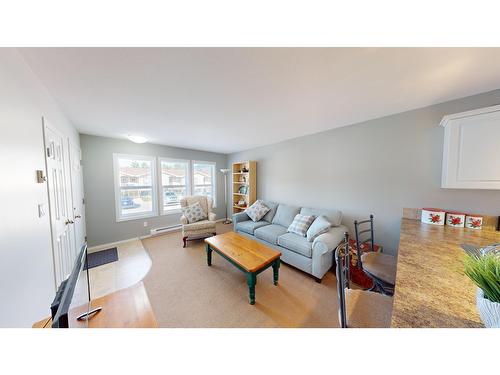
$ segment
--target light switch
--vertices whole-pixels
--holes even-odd
[[[45,204],[41,203],[43,204],[38,204],[38,214],[40,218],[44,216],[45,214]]]

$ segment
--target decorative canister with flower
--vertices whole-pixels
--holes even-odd
[[[444,225],[445,223],[445,216],[446,212],[441,209],[435,208],[424,208],[422,209],[421,218],[421,222],[424,223],[435,225]]]
[[[467,216],[466,214],[465,225],[466,227],[472,229],[482,229],[483,217],[479,215],[475,215],[469,214]]]
[[[447,212],[446,217],[446,225],[454,227],[464,227],[465,225],[465,220],[466,214],[458,212]]]

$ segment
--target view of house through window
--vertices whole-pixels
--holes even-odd
[[[207,162],[203,162],[193,161],[193,195],[204,195],[208,196],[212,198],[214,207],[216,206],[215,196],[214,192],[216,191],[215,184],[215,167],[215,163]]]
[[[154,158],[119,155],[115,155],[115,173],[118,172],[118,181],[117,192],[120,196],[116,198],[119,205],[117,211],[118,217],[123,219],[129,217],[138,217],[147,216],[155,213],[154,172],[155,163]]]
[[[180,209],[180,199],[188,195],[189,187],[188,183],[189,179],[189,161],[181,160],[176,160],[160,159],[161,167],[162,199],[163,214]]]
[[[171,214],[180,212],[180,200],[184,197],[191,195],[204,195],[213,199],[213,207],[216,207],[216,163],[210,162],[183,160],[119,154],[114,154],[116,203],[117,221],[156,216],[160,214]]]

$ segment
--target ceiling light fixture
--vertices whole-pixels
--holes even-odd
[[[142,136],[134,135],[127,135],[128,139],[133,142],[136,143],[142,144],[147,142],[147,138]]]

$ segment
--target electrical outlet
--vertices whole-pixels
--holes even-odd
[[[145,226],[143,227],[147,227],[148,226],[148,222],[145,221],[143,225]]]

